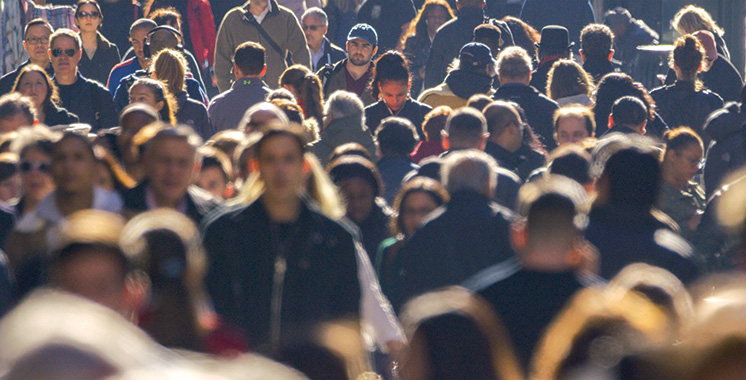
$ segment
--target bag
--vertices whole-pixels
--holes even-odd
[[[283,53],[282,49],[271,37],[256,19],[248,10],[244,9],[243,18],[244,20],[255,27],[259,32],[262,36],[276,52],[282,56],[284,55],[285,60],[288,67],[292,66],[293,62],[290,52]]]

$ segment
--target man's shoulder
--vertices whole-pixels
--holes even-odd
[[[136,60],[137,58],[138,57],[133,57],[117,64],[112,68],[112,72],[117,72],[131,69],[132,66],[137,64]]]

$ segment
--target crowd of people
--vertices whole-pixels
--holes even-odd
[[[746,341],[746,88],[723,37],[726,33],[703,7],[687,4],[670,22],[677,33],[664,70],[655,72],[637,46],[659,44],[659,33],[622,7],[595,12],[588,0],[524,0],[520,7],[482,0],[252,0],[230,6],[231,1],[185,0],[113,1],[24,0],[3,2],[0,99],[0,379],[100,378],[331,379],[737,379],[745,370]]]

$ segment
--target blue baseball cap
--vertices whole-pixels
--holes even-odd
[[[377,34],[374,28],[367,24],[363,23],[359,23],[352,27],[347,37],[347,41],[350,41],[354,39],[362,39],[374,46],[377,46],[378,39]]]
[[[462,47],[459,54],[459,58],[461,67],[483,68],[496,62],[492,56],[490,48],[484,44],[476,42],[471,42]]]

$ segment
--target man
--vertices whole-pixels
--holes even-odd
[[[359,97],[352,93],[344,91],[336,91],[329,98],[325,105],[324,127],[321,131],[319,140],[309,145],[309,150],[314,153],[322,165],[326,166],[329,162],[329,158],[337,147],[349,143],[357,143],[366,148],[371,157],[376,157],[376,146],[372,134],[365,126],[365,118],[363,105]]]
[[[578,42],[580,31],[587,25],[595,22],[594,11],[591,0],[524,0],[522,9],[520,15],[521,19],[538,30],[548,25],[559,25],[563,26],[569,30],[570,41]]]
[[[621,67],[621,63],[613,59],[615,53],[612,47],[614,35],[608,26],[601,24],[589,24],[581,31],[580,40],[580,53],[583,63],[583,67],[586,72],[592,75],[596,84],[605,75],[612,72],[620,72]]]
[[[23,46],[29,58],[13,71],[3,75],[0,79],[0,95],[3,95],[11,91],[18,75],[23,68],[29,64],[34,64],[46,69],[50,77],[54,76],[54,72],[50,62],[48,51],[49,47],[49,39],[53,31],[52,26],[46,21],[42,19],[33,19],[25,26]]]
[[[440,287],[458,284],[486,268],[512,257],[513,253],[509,240],[510,220],[513,216],[509,210],[490,201],[497,185],[497,165],[493,159],[483,152],[476,150],[464,150],[450,154],[445,160],[441,170],[444,186],[452,198],[446,206],[434,212],[403,245],[395,259],[399,275],[396,279],[390,299],[395,310],[400,310],[406,301],[415,296]],[[450,121],[457,122],[462,118],[470,117],[477,112],[472,110],[450,116]]]
[[[604,135],[613,133],[634,134],[644,135],[646,132],[646,127],[649,114],[648,115],[647,109],[642,101],[632,96],[626,96],[619,99],[613,104],[609,120],[609,128]]]
[[[23,96],[19,93],[10,93],[0,97],[0,134],[3,134],[15,131],[23,127],[32,127],[37,118],[35,108],[30,98]]]
[[[203,143],[198,135],[190,128],[186,126],[179,126],[172,128],[162,129],[146,143],[144,153],[142,158],[144,178],[139,185],[124,194],[125,215],[131,217],[141,212],[163,207],[175,209],[191,218],[198,225],[204,216],[217,206],[217,202],[211,195],[192,184],[195,177],[199,171],[200,160],[197,154],[197,148]]]
[[[496,59],[500,51],[502,38],[502,34],[499,28],[492,24],[480,24],[473,30],[473,42],[478,42],[484,44],[489,48],[493,58]]]
[[[639,78],[639,74],[643,72],[646,68],[643,62],[638,62],[640,56],[636,46],[643,45],[658,44],[659,35],[641,20],[633,19],[628,9],[617,7],[605,13],[604,24],[610,27],[614,36],[614,49],[616,58],[622,62],[622,71],[631,75],[635,78]],[[656,63],[659,57],[655,57]]]
[[[532,76],[531,69],[531,60],[524,49],[516,47],[509,47],[501,52],[498,58],[497,67],[498,76],[501,86],[494,95],[495,99],[515,102],[525,111],[528,123],[538,135],[549,152],[557,145],[554,139],[553,114],[559,108],[558,104],[529,85]]]
[[[349,31],[346,45],[348,58],[340,61],[331,66],[326,66],[317,73],[322,82],[327,99],[336,91],[341,90],[351,92],[359,96],[365,107],[376,101],[368,87],[374,65],[372,61],[378,50],[377,46],[378,42],[377,32],[368,24],[357,24]]]
[[[575,43],[569,41],[569,37],[568,30],[564,27],[556,25],[550,25],[542,28],[540,42],[536,43],[537,49],[537,58],[539,65],[532,74],[530,85],[538,90],[541,94],[546,94],[546,89],[549,72],[555,62],[560,59],[572,59],[572,53],[571,48]]]
[[[523,121],[517,109],[518,104],[501,101],[495,101],[486,107],[483,112],[486,119],[490,136],[485,147],[485,152],[492,156],[500,166],[511,170],[519,176],[524,182],[534,170],[543,166],[546,162],[543,152],[533,149],[524,138],[525,129],[527,126]]]
[[[81,58],[81,52],[82,43],[78,34],[69,29],[62,28],[53,33],[50,38],[50,46],[49,53],[55,74],[54,80],[58,88],[62,107],[78,116],[81,123],[90,124],[93,132],[116,126],[118,121],[111,94],[100,83],[84,78],[79,72],[77,66]]]
[[[469,279],[464,285],[475,290],[494,307],[510,336],[517,356],[524,369],[528,369],[535,348],[547,327],[575,292],[589,285],[590,281],[578,277],[577,269],[587,245],[582,234],[582,228],[576,224],[579,215],[583,215],[587,198],[582,187],[568,178],[550,175],[526,184],[519,194],[519,207],[521,219],[514,221],[511,237],[518,259],[494,266]]]
[[[425,73],[424,86],[425,90],[439,85],[446,78],[448,66],[459,54],[462,47],[472,41],[474,29],[479,25],[485,23],[490,23],[498,27],[501,31],[501,37],[503,41],[502,47],[514,45],[512,34],[506,23],[488,18],[484,13],[485,0],[461,0],[457,3],[458,11],[458,17],[450,20],[441,26],[436,33],[433,39]]]
[[[315,73],[326,65],[332,65],[346,58],[346,52],[339,47],[331,43],[326,36],[328,29],[328,16],[323,10],[317,7],[312,7],[305,11],[301,18],[301,25],[306,37],[311,56],[312,68]]]
[[[307,203],[304,195],[311,169],[304,159],[304,142],[300,131],[271,126],[257,143],[252,165],[256,167],[263,186],[257,199],[249,200],[213,215],[203,226],[204,245],[210,260],[206,283],[217,312],[230,324],[244,330],[258,352],[276,352],[290,340],[312,330],[317,323],[349,316],[356,319],[360,309],[360,284],[357,277],[356,245],[361,245],[345,227],[319,213],[315,207]]]
[[[107,86],[110,93],[114,96],[121,80],[125,77],[134,73],[138,70],[146,70],[150,63],[150,57],[146,57],[144,53],[145,39],[149,32],[157,26],[155,22],[149,19],[142,18],[134,22],[130,28],[130,35],[129,39],[136,57],[131,58],[120,63],[113,68],[109,76]]]
[[[232,72],[231,58],[237,46],[246,41],[256,42],[268,49],[266,61],[268,68],[266,76],[266,81],[272,89],[277,88],[280,74],[288,67],[286,58],[289,54],[294,64],[301,64],[310,68],[311,64],[310,55],[305,36],[295,15],[288,9],[279,5],[276,0],[249,0],[242,6],[231,9],[221,23],[217,37],[215,59],[215,74],[220,92],[227,91],[235,78]]]
[[[217,132],[230,129],[236,129],[246,110],[258,103],[264,101],[266,94],[271,91],[262,79],[267,70],[265,62],[265,49],[260,45],[254,42],[245,42],[237,47],[233,57],[234,66],[233,70],[236,80],[232,85],[230,90],[224,92],[213,99],[208,108],[208,113],[213,126]]]

